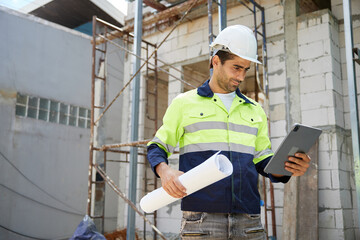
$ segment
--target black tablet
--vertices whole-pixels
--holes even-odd
[[[311,127],[300,124],[294,124],[294,125],[289,133],[282,142],[272,158],[267,165],[264,170],[266,173],[279,174],[289,176],[293,174],[285,169],[285,163],[288,159],[289,156],[294,156],[295,153],[299,152],[303,153],[307,153],[322,133],[321,129]]]

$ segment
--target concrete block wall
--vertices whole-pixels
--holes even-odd
[[[339,26],[337,20],[327,9],[314,13],[298,17],[298,44],[299,58],[301,106],[302,120],[303,124],[323,128],[323,133],[320,138],[319,155],[319,239],[356,239],[356,224],[353,214],[356,210],[356,204],[353,200],[353,185],[351,154],[351,148],[348,144],[348,133],[345,128],[344,115],[344,109],[343,86],[341,78],[341,66],[339,39]]]
[[[309,14],[298,19],[298,44],[300,77],[301,111],[304,124],[320,127],[324,130],[319,142],[319,209],[320,239],[326,238],[333,239],[353,239],[357,230],[355,199],[351,157],[351,141],[349,141],[348,122],[347,92],[344,81],[343,39],[341,35],[343,30],[342,23],[327,10]],[[287,131],[286,112],[286,84],[284,34],[284,11],[282,1],[278,0],[265,1],[258,1],[265,9],[267,37],[268,69],[270,96],[270,131],[273,150],[277,149]],[[176,29],[159,50],[158,55],[160,59],[179,68],[190,61],[194,63],[200,58],[204,59],[208,53],[207,24],[207,16],[182,24]],[[179,207],[173,205],[158,211],[158,224],[160,231],[177,233],[181,218]],[[228,9],[228,25],[237,24],[244,24],[252,27],[253,18],[241,5]],[[283,184],[274,184],[277,239],[281,239],[283,210]],[[169,76],[169,104],[178,93],[183,91],[183,84]],[[146,40],[155,43],[160,43],[169,32],[171,27],[160,33],[156,33],[146,36]],[[339,12],[338,1],[332,1],[334,15]],[[214,14],[214,33],[217,34],[217,14]],[[360,28],[360,22],[357,17],[353,22],[356,29]],[[170,70],[172,74],[181,77],[177,71]],[[269,237],[273,234],[269,225]],[[267,220],[271,225],[271,214]],[[355,46],[359,45],[356,39]],[[170,220],[172,224],[168,225]]]

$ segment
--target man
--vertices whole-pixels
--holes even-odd
[[[257,42],[251,30],[243,25],[233,25],[221,31],[211,46],[215,53],[211,60],[212,75],[210,79],[197,89],[186,92],[176,97],[168,108],[163,119],[163,124],[157,132],[155,137],[148,145],[148,159],[154,171],[161,179],[162,185],[166,192],[175,198],[182,198],[181,208],[183,212],[183,217],[181,227],[181,239],[265,239],[265,234],[260,219],[260,199],[257,187],[258,173],[269,178],[274,182],[281,182],[286,183],[290,177],[265,173],[264,168],[272,156],[271,145],[268,135],[267,118],[261,106],[243,95],[238,88],[240,83],[244,81],[246,73],[250,68],[251,62],[260,63],[257,59]],[[186,196],[186,190],[177,177],[201,163],[218,151],[229,158],[233,165],[233,174],[228,177],[190,195]],[[300,176],[304,174],[309,166],[310,159],[306,154],[296,153],[296,157],[289,157],[289,161],[285,165],[285,169],[293,173],[293,176]],[[179,171],[169,167],[167,159],[178,144],[180,149]]]

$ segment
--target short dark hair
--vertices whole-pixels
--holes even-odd
[[[220,60],[222,65],[228,60],[229,60],[233,59],[236,55],[233,54],[229,52],[220,50],[219,51],[218,50],[214,56],[216,55],[218,56]],[[212,58],[211,56],[210,63],[210,69],[213,68],[212,61],[213,56]]]

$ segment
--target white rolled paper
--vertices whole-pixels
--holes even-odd
[[[179,180],[186,189],[187,196],[224,178],[232,174],[233,170],[232,164],[229,160],[225,155],[219,154],[219,151],[201,164],[185,173],[179,176]],[[142,198],[140,202],[140,206],[144,212],[149,213],[159,209],[169,204],[178,200],[180,198],[175,198],[171,196],[161,187],[149,193]]]

